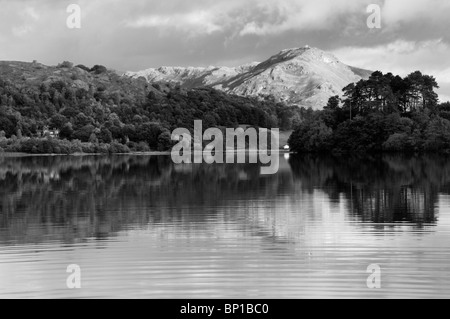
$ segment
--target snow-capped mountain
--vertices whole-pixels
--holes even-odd
[[[342,89],[350,83],[368,78],[371,72],[369,71],[349,66],[341,62],[333,55],[318,49],[307,46],[302,48],[296,48],[284,50],[261,63],[254,62],[249,64],[232,68],[211,66],[206,68],[196,67],[167,67],[153,68],[137,72],[126,72],[127,76],[135,78],[143,77],[150,82],[163,82],[180,83],[182,87],[191,88],[206,86],[210,86],[226,92],[244,96],[253,96],[258,97],[273,96],[276,101],[284,102],[288,104],[321,109],[325,106],[330,96],[341,95]]]

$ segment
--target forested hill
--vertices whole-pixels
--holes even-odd
[[[315,153],[358,154],[388,152],[400,152],[417,153],[430,152],[450,154],[450,102],[440,103],[435,89],[439,88],[437,81],[433,76],[423,74],[419,71],[414,72],[405,77],[395,76],[391,73],[384,74],[378,71],[372,74],[368,80],[362,80],[357,83],[353,83],[344,88],[344,97],[341,99],[337,96],[331,98],[323,111],[312,113],[298,126],[290,138],[289,143],[294,152],[303,153]]]
[[[151,83],[142,78],[133,79],[98,65],[91,68],[81,65],[75,66],[69,62],[64,62],[55,67],[43,65],[39,63],[11,62],[0,62],[0,133],[7,138],[13,137],[22,138],[38,136],[47,129],[60,131],[59,139],[78,140],[82,142],[107,143],[114,141],[125,144],[146,143],[152,150],[167,149],[170,145],[170,131],[178,127],[192,128],[195,119],[202,119],[205,127],[236,127],[241,124],[270,128],[275,127],[288,130],[299,120],[299,110],[275,103],[272,99],[261,101],[256,99],[234,96],[208,88],[185,90],[174,85]]]

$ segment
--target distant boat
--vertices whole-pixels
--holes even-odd
[[[290,150],[290,146],[289,145],[285,145],[284,148],[284,150],[289,151]]]

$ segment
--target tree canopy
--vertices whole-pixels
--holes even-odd
[[[439,104],[438,97],[435,91],[438,85],[434,77],[422,74],[419,70],[405,77],[395,76],[391,73],[384,74],[378,70],[372,74],[369,79],[350,84],[343,89],[343,97],[335,96],[330,98],[323,111],[313,112],[306,117],[296,128],[289,141],[292,150],[296,152],[320,152],[351,153],[382,152],[422,152],[426,151],[441,152],[450,152],[450,103]]]

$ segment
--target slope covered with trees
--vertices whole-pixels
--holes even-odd
[[[331,98],[322,112],[310,112],[295,130],[290,139],[289,143],[293,151],[301,153],[310,152],[318,153],[323,152],[347,153],[388,152],[450,152],[450,103],[439,104],[438,97],[435,90],[439,86],[434,78],[417,71],[404,78],[376,71],[367,79],[349,85],[343,89],[345,96],[341,99],[336,96]]]
[[[74,66],[69,62],[65,62],[54,68],[37,63],[9,62],[0,62],[0,150],[39,153],[110,152],[147,151],[151,150],[160,151],[168,150],[172,145],[169,133],[174,129],[180,127],[191,129],[196,119],[202,119],[205,127],[236,127],[241,124],[269,128],[275,127],[288,130],[300,119],[300,113],[298,109],[277,103],[270,99],[261,100],[230,95],[208,88],[185,90],[176,85],[162,84],[148,84],[144,78],[134,79],[120,75],[99,65],[89,68],[82,65]],[[58,140],[45,134],[56,129],[59,133]]]

